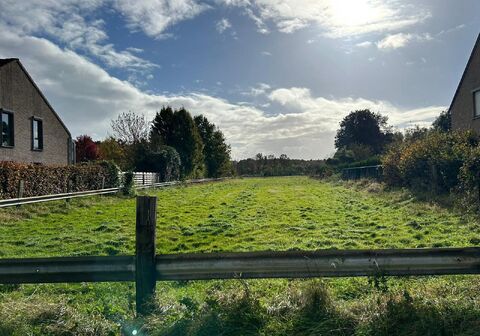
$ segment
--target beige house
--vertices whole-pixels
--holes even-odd
[[[74,147],[70,132],[34,82],[31,77],[18,59],[0,59],[0,161],[13,161],[29,163],[50,164],[59,164],[63,165],[73,163],[74,153]]]
[[[455,130],[466,130],[471,129],[480,134],[480,35],[479,35],[475,45],[457,89],[450,107],[450,111],[452,115],[452,128]]]

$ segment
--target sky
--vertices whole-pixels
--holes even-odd
[[[258,152],[307,159],[322,159],[334,154],[334,137],[340,121],[351,111],[367,108],[389,117],[389,123],[401,130],[416,125],[429,125],[440,112],[448,108],[480,29],[480,1],[475,0],[131,0],[0,0],[0,58],[16,57],[21,61],[74,136],[87,134],[100,141],[111,133],[110,121],[123,112],[132,111],[151,119],[162,106],[185,107],[194,115],[203,114],[223,131],[236,159],[252,157]]]

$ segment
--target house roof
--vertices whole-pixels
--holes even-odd
[[[18,58],[8,58],[4,59],[0,59],[0,67],[14,61],[18,61]]]
[[[13,62],[17,62],[20,67],[39,94],[58,120],[67,133],[70,138],[72,138],[70,131],[68,129],[62,120],[48,101],[27,71],[26,70],[18,58],[8,58],[4,59],[0,59],[0,67]]]
[[[461,87],[468,71],[475,54],[480,48],[480,32],[475,43],[475,44],[468,61],[462,76],[451,103],[449,109],[450,110],[455,102],[458,95]]]

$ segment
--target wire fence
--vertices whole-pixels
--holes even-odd
[[[347,180],[355,180],[364,178],[379,179],[383,178],[383,167],[380,165],[376,165],[374,166],[366,166],[360,167],[346,168],[342,170],[342,179]]]

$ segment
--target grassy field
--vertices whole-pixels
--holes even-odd
[[[0,287],[0,335],[71,335],[116,335],[121,330],[141,330],[149,335],[410,335],[477,335],[480,325],[480,282],[477,276],[438,277],[390,279],[326,279],[314,281],[260,280],[243,281],[171,282],[158,284],[157,313],[145,321],[134,320],[134,284],[25,285]],[[414,197],[403,191],[385,192],[379,184],[352,185],[314,180],[302,177],[285,178],[239,179],[226,182],[165,189],[148,192],[158,196],[157,253],[281,250],[299,249],[308,250],[331,248],[340,249],[469,246],[480,245],[480,225],[476,219],[432,204],[416,201]],[[111,196],[74,200],[69,204],[57,202],[0,210],[0,258],[18,257],[133,254],[135,225],[135,199]]]

